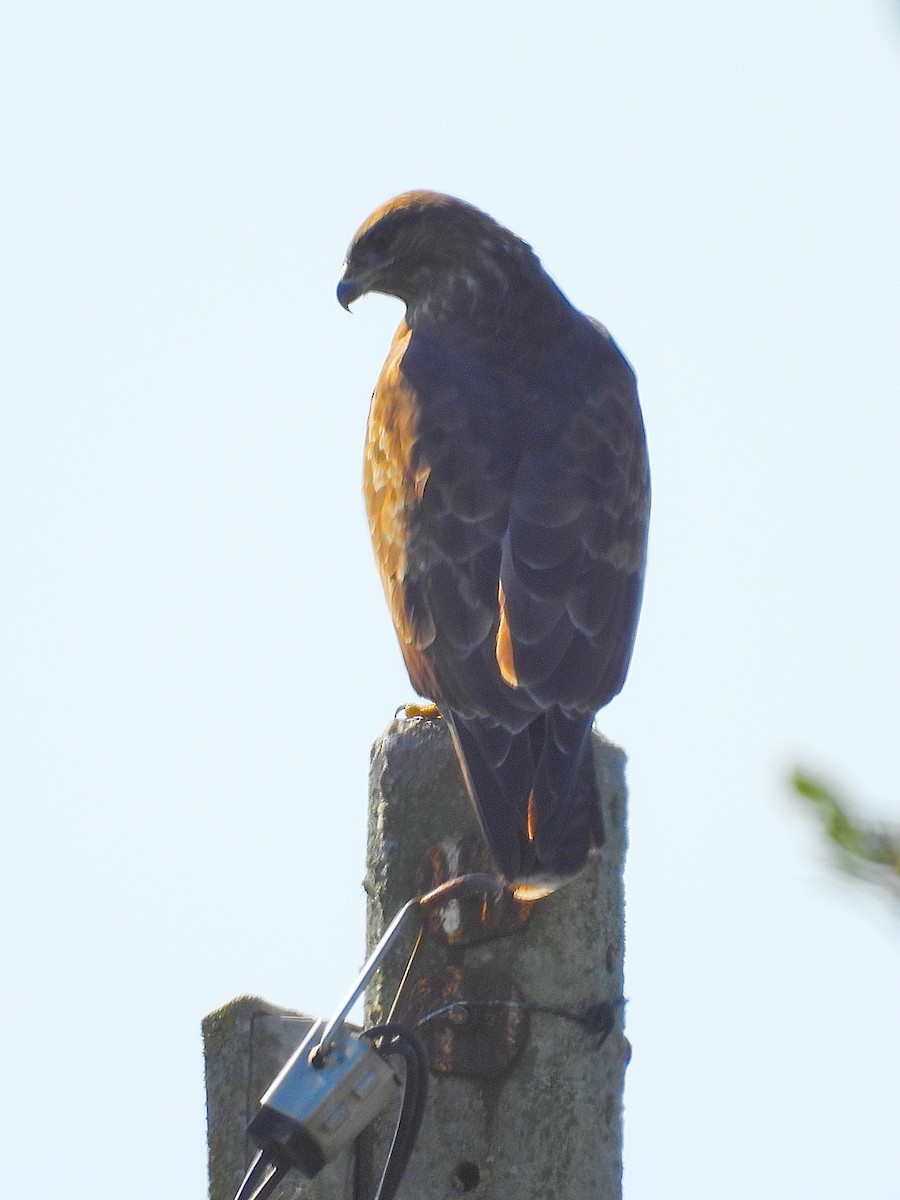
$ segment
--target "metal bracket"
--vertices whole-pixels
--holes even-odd
[[[450,897],[440,904],[434,904],[424,916],[424,923],[432,937],[449,945],[464,946],[518,932],[526,926],[532,915],[533,903],[516,899],[509,887],[504,889],[496,902],[488,905],[475,896]],[[448,838],[430,847],[422,858],[417,871],[415,885],[418,892],[428,893],[455,877],[488,872],[492,869],[492,860],[482,837],[475,832],[461,837]]]
[[[486,893],[496,901],[503,894],[503,884],[496,876],[482,873],[454,877],[429,891],[408,901],[398,912],[387,927],[337,1011],[326,1025],[319,1045],[313,1052],[311,1060],[318,1065],[327,1057],[338,1029],[342,1026],[355,1002],[359,999],[372,976],[387,954],[401,931],[414,914],[421,918],[433,909],[458,897],[474,893]],[[483,903],[488,904],[486,896]]]

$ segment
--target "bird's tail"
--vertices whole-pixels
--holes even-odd
[[[483,831],[499,870],[522,896],[548,893],[582,869],[592,849],[601,847],[603,840],[602,817],[589,747],[592,716],[551,708],[515,734],[483,718],[467,718],[447,713],[466,782],[473,798]]]

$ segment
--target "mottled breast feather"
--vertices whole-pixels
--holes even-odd
[[[416,609],[407,603],[409,526],[423,493],[430,469],[417,452],[419,413],[417,398],[403,378],[400,365],[412,334],[403,321],[396,333],[371,401],[364,455],[363,490],[373,547],[387,602],[411,681],[419,693],[433,698],[437,690],[431,666],[422,653],[434,641],[435,629],[430,614],[423,606]]]

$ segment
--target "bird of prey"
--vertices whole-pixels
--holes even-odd
[[[435,704],[450,727],[464,776],[495,863],[520,896],[542,895],[578,872],[604,836],[588,749],[593,715],[621,690],[632,653],[642,593],[649,512],[649,476],[645,438],[633,371],[603,325],[575,309],[542,267],[531,247],[482,211],[452,196],[415,190],[388,201],[365,220],[350,245],[337,293],[344,308],[369,291],[398,297],[407,307],[372,396],[365,451],[364,493],[377,564],[411,683]]]

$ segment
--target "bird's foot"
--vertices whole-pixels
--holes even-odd
[[[403,714],[408,719],[413,719],[418,718],[426,720],[436,720],[441,719],[441,714],[437,707],[434,703],[422,703],[414,702],[403,705],[398,710],[397,715]]]

